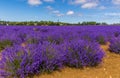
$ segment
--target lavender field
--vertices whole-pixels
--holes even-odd
[[[53,73],[54,71],[58,71],[64,69],[65,67],[81,69],[81,70],[87,67],[93,67],[93,68],[102,64],[104,64],[103,60],[106,55],[107,55],[105,51],[100,45],[104,45],[109,44],[107,49],[109,52],[119,56],[120,59],[120,26],[0,26],[0,78],[32,78],[36,75],[39,75],[45,73]],[[119,78],[120,76],[118,77],[115,78]]]

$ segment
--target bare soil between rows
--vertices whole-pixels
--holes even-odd
[[[33,77],[36,78],[120,78],[120,55],[118,54],[113,53],[109,52],[108,47],[109,49],[108,45],[110,44],[105,44],[107,45],[102,45],[101,47],[105,52],[106,53],[102,63],[98,66],[96,67],[88,67],[83,69],[79,69],[66,67],[60,71],[56,71],[50,74],[42,74],[38,76]]]

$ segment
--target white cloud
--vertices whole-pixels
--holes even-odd
[[[63,16],[65,15],[58,10],[53,10],[52,13],[59,17]]]
[[[58,17],[64,16],[64,14],[60,13],[56,14]]]
[[[42,4],[42,1],[40,0],[28,0],[28,4],[34,6],[36,6]]]
[[[112,3],[116,5],[120,5],[120,0],[112,0]]]
[[[56,10],[52,11],[52,13],[56,14],[60,13],[59,10]]]
[[[88,8],[86,9],[90,8],[94,8],[98,6],[99,0],[70,0],[69,3],[77,5],[80,5],[82,9],[83,8]],[[101,7],[102,9],[104,8],[102,7]]]
[[[70,10],[65,14],[71,16],[72,15],[74,17],[82,16],[82,14],[81,13],[77,13],[71,10]]]
[[[43,1],[46,2],[54,2],[54,0],[32,0],[28,0],[28,4],[34,6],[36,6],[42,4]]]
[[[54,9],[50,6],[45,7],[49,10],[53,10]]]
[[[75,12],[71,10],[66,13],[68,15],[73,15],[74,13]]]
[[[48,9],[50,13],[59,17],[60,17],[65,15],[58,10],[56,10],[50,6],[45,7]]]
[[[87,9],[92,8],[94,8],[99,5],[95,2],[88,2],[90,3],[86,3],[81,6],[81,8],[89,8]]]
[[[74,4],[81,4],[86,2],[88,0],[75,0],[70,3]]]
[[[80,13],[78,13],[77,16],[84,16]]]
[[[54,0],[43,0],[46,2],[54,2]]]
[[[103,10],[107,8],[105,6],[101,6],[100,5],[99,9]]]
[[[103,15],[110,16],[120,16],[120,13],[106,13]]]

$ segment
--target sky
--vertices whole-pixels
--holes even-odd
[[[64,22],[74,23],[86,21],[93,21],[102,22],[106,22],[111,24],[112,23],[120,23],[120,0],[0,0],[0,20],[13,21],[42,21],[40,20],[49,21],[55,21],[55,22],[59,20],[59,21]]]

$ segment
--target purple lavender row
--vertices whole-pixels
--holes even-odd
[[[100,44],[105,44],[110,41],[110,51],[120,53],[119,47],[120,43],[119,39],[120,31],[119,32],[120,28],[119,26],[86,26],[82,27],[74,26],[68,26],[70,27],[65,26],[57,27],[58,26],[49,27],[45,27],[43,26],[39,27],[32,26],[28,27],[24,26],[0,26],[0,48],[1,52],[0,69],[0,76],[4,77],[5,78],[10,77],[21,78],[25,78],[28,76],[33,76],[37,74],[40,74],[45,72],[50,73],[55,70],[59,70],[64,67],[67,66],[71,67],[82,68],[88,66],[96,66],[102,62],[102,57],[103,59],[104,54],[103,50],[100,48]]]

